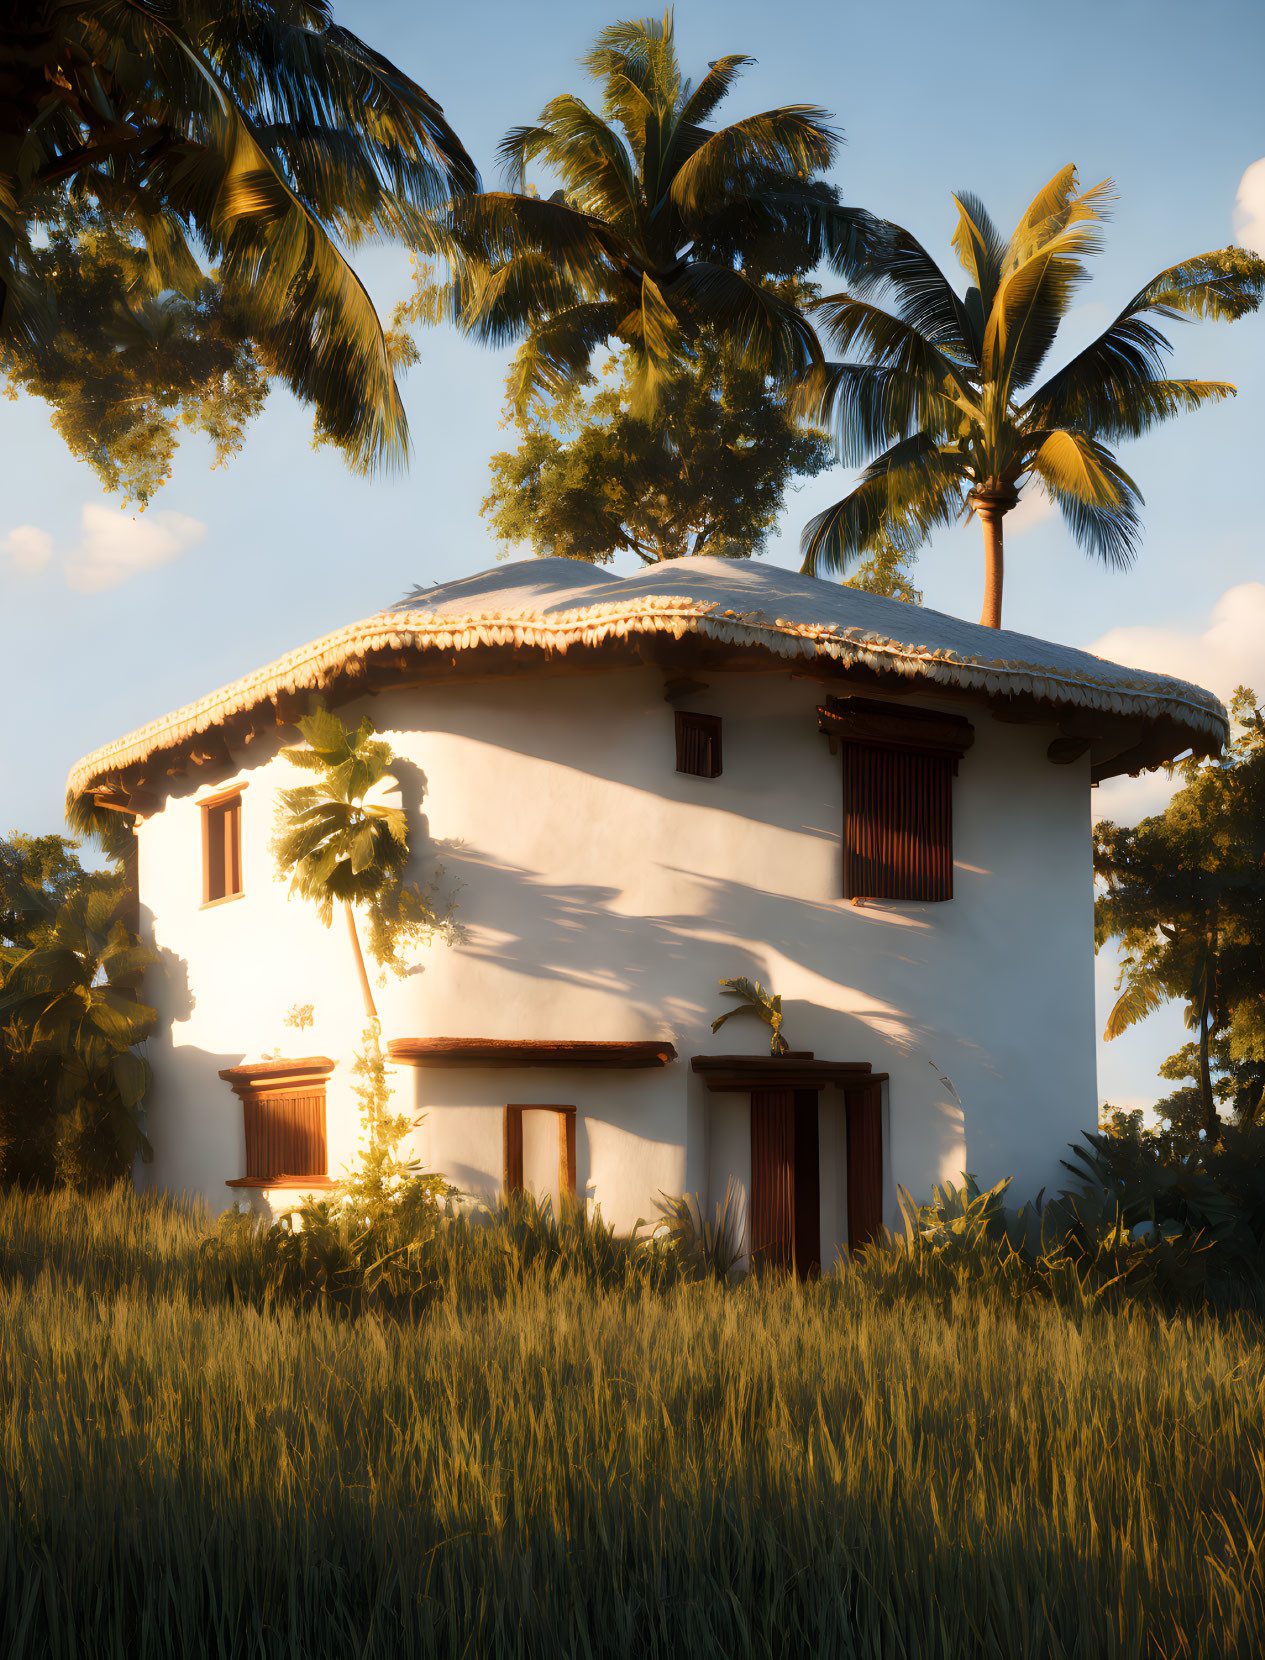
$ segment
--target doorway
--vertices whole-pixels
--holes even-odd
[[[775,1270],[794,1272],[803,1280],[820,1271],[820,1148],[818,1095],[816,1090],[758,1089],[751,1091],[751,1161],[752,1183],[750,1231],[752,1260]]]

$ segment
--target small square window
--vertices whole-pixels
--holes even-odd
[[[524,1114],[552,1114],[556,1117],[558,1138],[557,1161],[557,1188],[560,1204],[565,1196],[574,1196],[576,1189],[576,1107],[567,1105],[507,1104],[504,1110],[504,1187],[507,1192],[523,1191],[525,1184],[524,1137]],[[545,1185],[550,1188],[554,1185],[551,1179]]]
[[[721,717],[684,711],[676,711],[675,716],[676,748],[676,770],[682,773],[710,778],[719,776],[722,772]]]
[[[235,793],[202,804],[203,874],[203,903],[211,903],[242,894],[241,833],[241,793]]]

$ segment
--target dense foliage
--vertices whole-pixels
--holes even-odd
[[[241,449],[247,424],[260,412],[268,392],[268,376],[251,341],[243,312],[230,303],[222,286],[209,277],[189,280],[184,293],[156,290],[143,241],[134,227],[96,210],[58,205],[41,216],[42,241],[28,254],[28,267],[43,289],[57,297],[57,325],[38,352],[8,356],[8,396],[24,392],[49,403],[52,422],[74,456],[92,465],[105,488],[144,504],[169,477],[181,429],[199,429],[210,442],[214,465],[223,464]]]
[[[129,925],[135,897],[120,871],[85,872],[73,843],[61,837],[14,835],[0,843],[0,1181],[46,1185],[60,1181],[87,1188],[108,1183],[129,1170],[135,1155],[150,1156],[138,1111],[150,1081],[148,1063],[133,1050],[153,1029],[156,1013],[138,998],[145,967],[154,960]]]
[[[1196,1139],[1200,1132],[1215,1138],[1220,1128],[1217,1101],[1229,1106],[1234,1122],[1253,1123],[1265,1098],[1265,726],[1254,693],[1240,687],[1233,704],[1234,740],[1219,760],[1186,763],[1184,784],[1163,812],[1127,829],[1105,821],[1095,826],[1095,872],[1105,889],[1096,902],[1096,944],[1118,942],[1122,953],[1121,992],[1104,1033],[1109,1040],[1169,1000],[1184,1002],[1186,1025],[1197,1037],[1164,1065],[1164,1076],[1195,1083],[1159,1105],[1161,1114]]]
[[[4,111],[0,134],[0,362],[18,384],[51,400],[58,425],[110,483],[113,471],[142,498],[163,477],[178,414],[209,424],[214,442],[232,451],[234,430],[258,404],[261,369],[315,407],[318,432],[341,445],[359,468],[403,458],[408,442],[390,343],[343,250],[377,234],[433,249],[431,219],[454,194],[477,183],[474,167],[433,99],[386,58],[333,21],[330,0],[109,0],[34,0],[6,11],[0,42]],[[50,225],[57,240],[66,209],[122,241],[109,250],[90,240],[81,264],[42,244]],[[115,405],[98,383],[117,329],[124,370]],[[124,261],[126,282],[103,313],[94,304],[113,257]],[[143,399],[134,417],[123,404],[128,394]]]
[[[830,450],[823,436],[795,424],[780,397],[756,369],[735,366],[711,337],[700,337],[682,357],[682,366],[661,393],[653,412],[642,419],[631,412],[636,362],[627,350],[611,362],[609,378],[569,387],[541,414],[533,409],[523,416],[524,439],[517,449],[492,456],[493,485],[482,507],[498,539],[530,544],[535,552],[604,562],[623,549],[649,563],[691,555],[748,556],[760,553],[776,523],[789,482],[796,476],[814,476],[828,464]]]
[[[934,1296],[904,1295],[878,1253],[872,1270],[808,1283],[767,1279],[648,1287],[601,1263],[598,1241],[569,1268],[530,1217],[502,1230],[458,1224],[438,1295],[416,1322],[267,1303],[258,1293],[260,1242],[244,1227],[212,1253],[200,1217],[120,1192],[95,1204],[0,1197],[0,1648],[14,1660],[109,1656],[302,1654],[308,1660],[408,1655],[785,1657],[793,1654],[981,1656],[1191,1655],[1192,1660],[1249,1660],[1265,1622],[1262,1479],[1265,1462],[1265,1353],[1258,1324],[1200,1314],[1157,1315],[1144,1303],[1018,1301],[948,1263]]]
[[[952,242],[970,285],[961,297],[915,237],[896,225],[885,225],[847,291],[823,297],[810,308],[830,341],[857,359],[814,366],[799,386],[798,406],[816,424],[832,426],[844,464],[866,465],[854,491],[813,519],[802,534],[805,571],[844,570],[854,559],[891,543],[916,550],[931,533],[974,511],[983,525],[987,561],[983,623],[1001,627],[1004,521],[1026,481],[1050,494],[1082,549],[1114,566],[1126,566],[1136,553],[1141,495],[1108,446],[1186,411],[1234,394],[1229,384],[1167,378],[1166,360],[1172,348],[1157,321],[1208,318],[1233,321],[1256,309],[1265,291],[1265,261],[1238,247],[1196,255],[1160,273],[1134,295],[1105,332],[1032,391],[1087,272],[1085,260],[1100,249],[1100,228],[1111,195],[1107,182],[1081,192],[1073,166],[1057,173],[1031,202],[1009,239],[1001,234],[978,199],[966,192],[955,198],[959,222]],[[875,302],[890,295],[892,311]]]

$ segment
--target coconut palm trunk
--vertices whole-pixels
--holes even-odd
[[[350,941],[358,975],[366,1016],[373,1021],[378,1021],[378,1013],[373,995],[359,938],[353,907],[349,902],[344,902],[344,909]]]
[[[1016,490],[984,489],[972,493],[970,499],[982,528],[985,556],[985,587],[980,621],[983,626],[999,629],[1001,625],[1004,578],[1004,516],[1017,505],[1018,497]]]

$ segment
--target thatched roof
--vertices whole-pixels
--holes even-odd
[[[1069,742],[1092,738],[1095,777],[1155,767],[1188,749],[1214,754],[1227,737],[1226,710],[1212,694],[1190,683],[1109,662],[1077,649],[974,623],[761,563],[703,557],[660,564],[623,579],[588,564],[555,558],[501,564],[470,578],[416,591],[395,606],[326,636],[92,753],[77,764],[67,781],[70,795],[152,782],[156,761],[171,753],[208,763],[260,727],[291,722],[314,690],[339,699],[398,681],[441,681],[468,671],[491,673],[556,668],[563,654],[578,668],[635,660],[734,668],[784,666],[870,687],[924,681],[927,691],[990,702],[1002,718],[1059,721]]]

